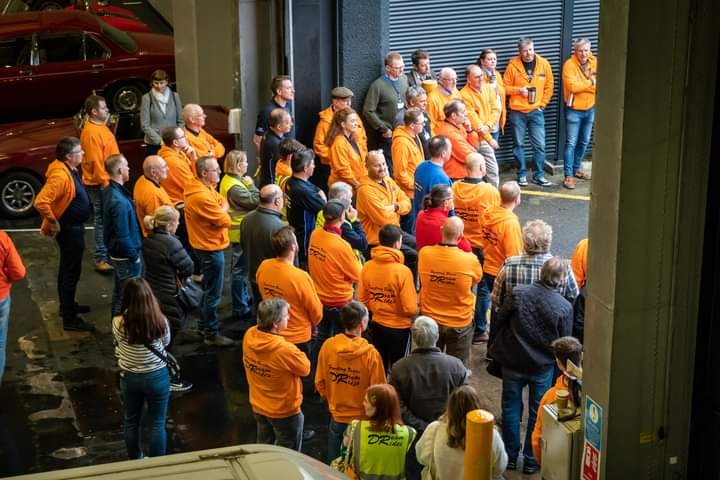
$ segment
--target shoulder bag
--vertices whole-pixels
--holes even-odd
[[[193,281],[191,277],[187,277],[183,282],[178,281],[178,289],[175,297],[182,310],[186,313],[190,313],[200,306],[204,293],[201,287]]]

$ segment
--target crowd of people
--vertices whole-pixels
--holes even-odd
[[[429,478],[457,478],[465,439],[464,414],[481,406],[476,392],[467,385],[473,344],[488,343],[488,361],[498,365],[502,386],[503,429],[493,437],[493,475],[521,466],[526,474],[539,469],[531,438],[541,399],[555,379],[555,366],[567,377],[557,349],[565,351],[571,335],[581,339],[587,241],[579,242],[571,264],[551,254],[552,227],[540,219],[522,225],[514,212],[528,183],[523,150],[526,129],[533,148],[535,184],[551,185],[544,175],[544,113],[553,92],[553,73],[547,61],[535,52],[532,39],[518,41],[519,53],[500,76],[495,52],[486,49],[467,71],[467,84],[458,91],[456,71],[443,67],[435,78],[426,50],[412,53],[413,70],[404,75],[404,58],[394,51],[385,56],[385,73],[371,84],[360,115],[351,108],[353,92],[342,85],[331,90],[332,103],[321,111],[311,149],[294,139],[292,79],[281,75],[271,81],[272,99],[259,113],[254,140],[259,154],[256,175],[248,176],[248,154],[238,150],[229,151],[204,128],[205,114],[199,104],[182,105],[161,70],[153,74],[151,91],[143,97],[142,118],[148,153],[132,192],[126,186],[130,168],[107,125],[108,111],[104,98],[93,94],[85,102],[86,121],[80,137],[61,138],[35,206],[42,217],[42,234],[54,236],[59,248],[58,295],[63,329],[76,332],[95,329],[81,315],[91,308],[75,301],[84,247],[84,224],[94,215],[96,270],[114,274],[111,314],[125,408],[126,441],[130,458],[142,458],[139,423],[143,403],[148,402],[151,431],[150,456],[165,452],[164,423],[170,391],[187,391],[193,384],[170,373],[172,344],[191,313],[197,308],[198,329],[208,347],[233,347],[239,342],[222,334],[219,310],[225,276],[225,252],[230,249],[232,321],[246,322],[241,349],[259,441],[297,449],[315,433],[304,429],[303,398],[317,396],[327,402],[330,415],[327,462],[343,455],[360,478],[419,478],[423,465]],[[564,187],[574,189],[574,178],[587,178],[581,167],[593,120],[596,66],[589,41],[581,39],[563,68],[563,87],[568,123]],[[511,124],[518,179],[501,183],[495,153],[506,117]],[[524,386],[529,386],[529,418],[521,463],[520,428]],[[193,290],[203,293],[193,304]]]

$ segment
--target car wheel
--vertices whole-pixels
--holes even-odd
[[[140,84],[134,83],[125,84],[109,89],[111,95],[108,95],[110,103],[110,108],[115,112],[122,113],[139,111],[141,103],[141,99],[144,92],[143,88]]]
[[[55,10],[59,10],[63,9],[68,6],[69,2],[61,0],[38,0],[33,3],[32,9],[40,11]]]
[[[33,211],[33,205],[36,197],[41,188],[41,182],[39,178],[28,172],[17,171],[8,173],[0,178],[0,214],[6,218],[20,218],[29,216]]]

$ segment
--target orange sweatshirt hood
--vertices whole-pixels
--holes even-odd
[[[259,353],[268,354],[272,353],[280,348],[282,344],[286,341],[281,335],[274,335],[267,332],[263,332],[258,329],[249,329],[245,335],[249,337],[248,341],[252,343],[254,350]]]
[[[361,357],[374,348],[364,337],[349,337],[344,334],[340,334],[336,336],[337,338],[338,346],[336,354],[347,361],[351,361],[360,357]]]
[[[373,260],[384,263],[397,263],[404,264],[404,254],[399,250],[393,248],[380,245],[374,248],[371,253],[371,256]]]
[[[511,211],[505,208],[489,208],[486,212],[484,219],[485,226],[496,225],[515,218],[515,214]]]
[[[206,194],[209,188],[196,178],[193,178],[192,180],[186,183],[185,188],[185,196],[188,197],[199,194]]]

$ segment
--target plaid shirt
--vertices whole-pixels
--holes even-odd
[[[514,286],[525,284],[530,284],[540,279],[540,272],[543,264],[553,256],[550,252],[543,254],[524,254],[508,257],[501,268],[495,280],[492,295],[492,305],[497,310],[511,293]],[[573,305],[576,298],[579,294],[579,290],[573,273],[568,263],[566,276],[557,290],[562,295]]]

